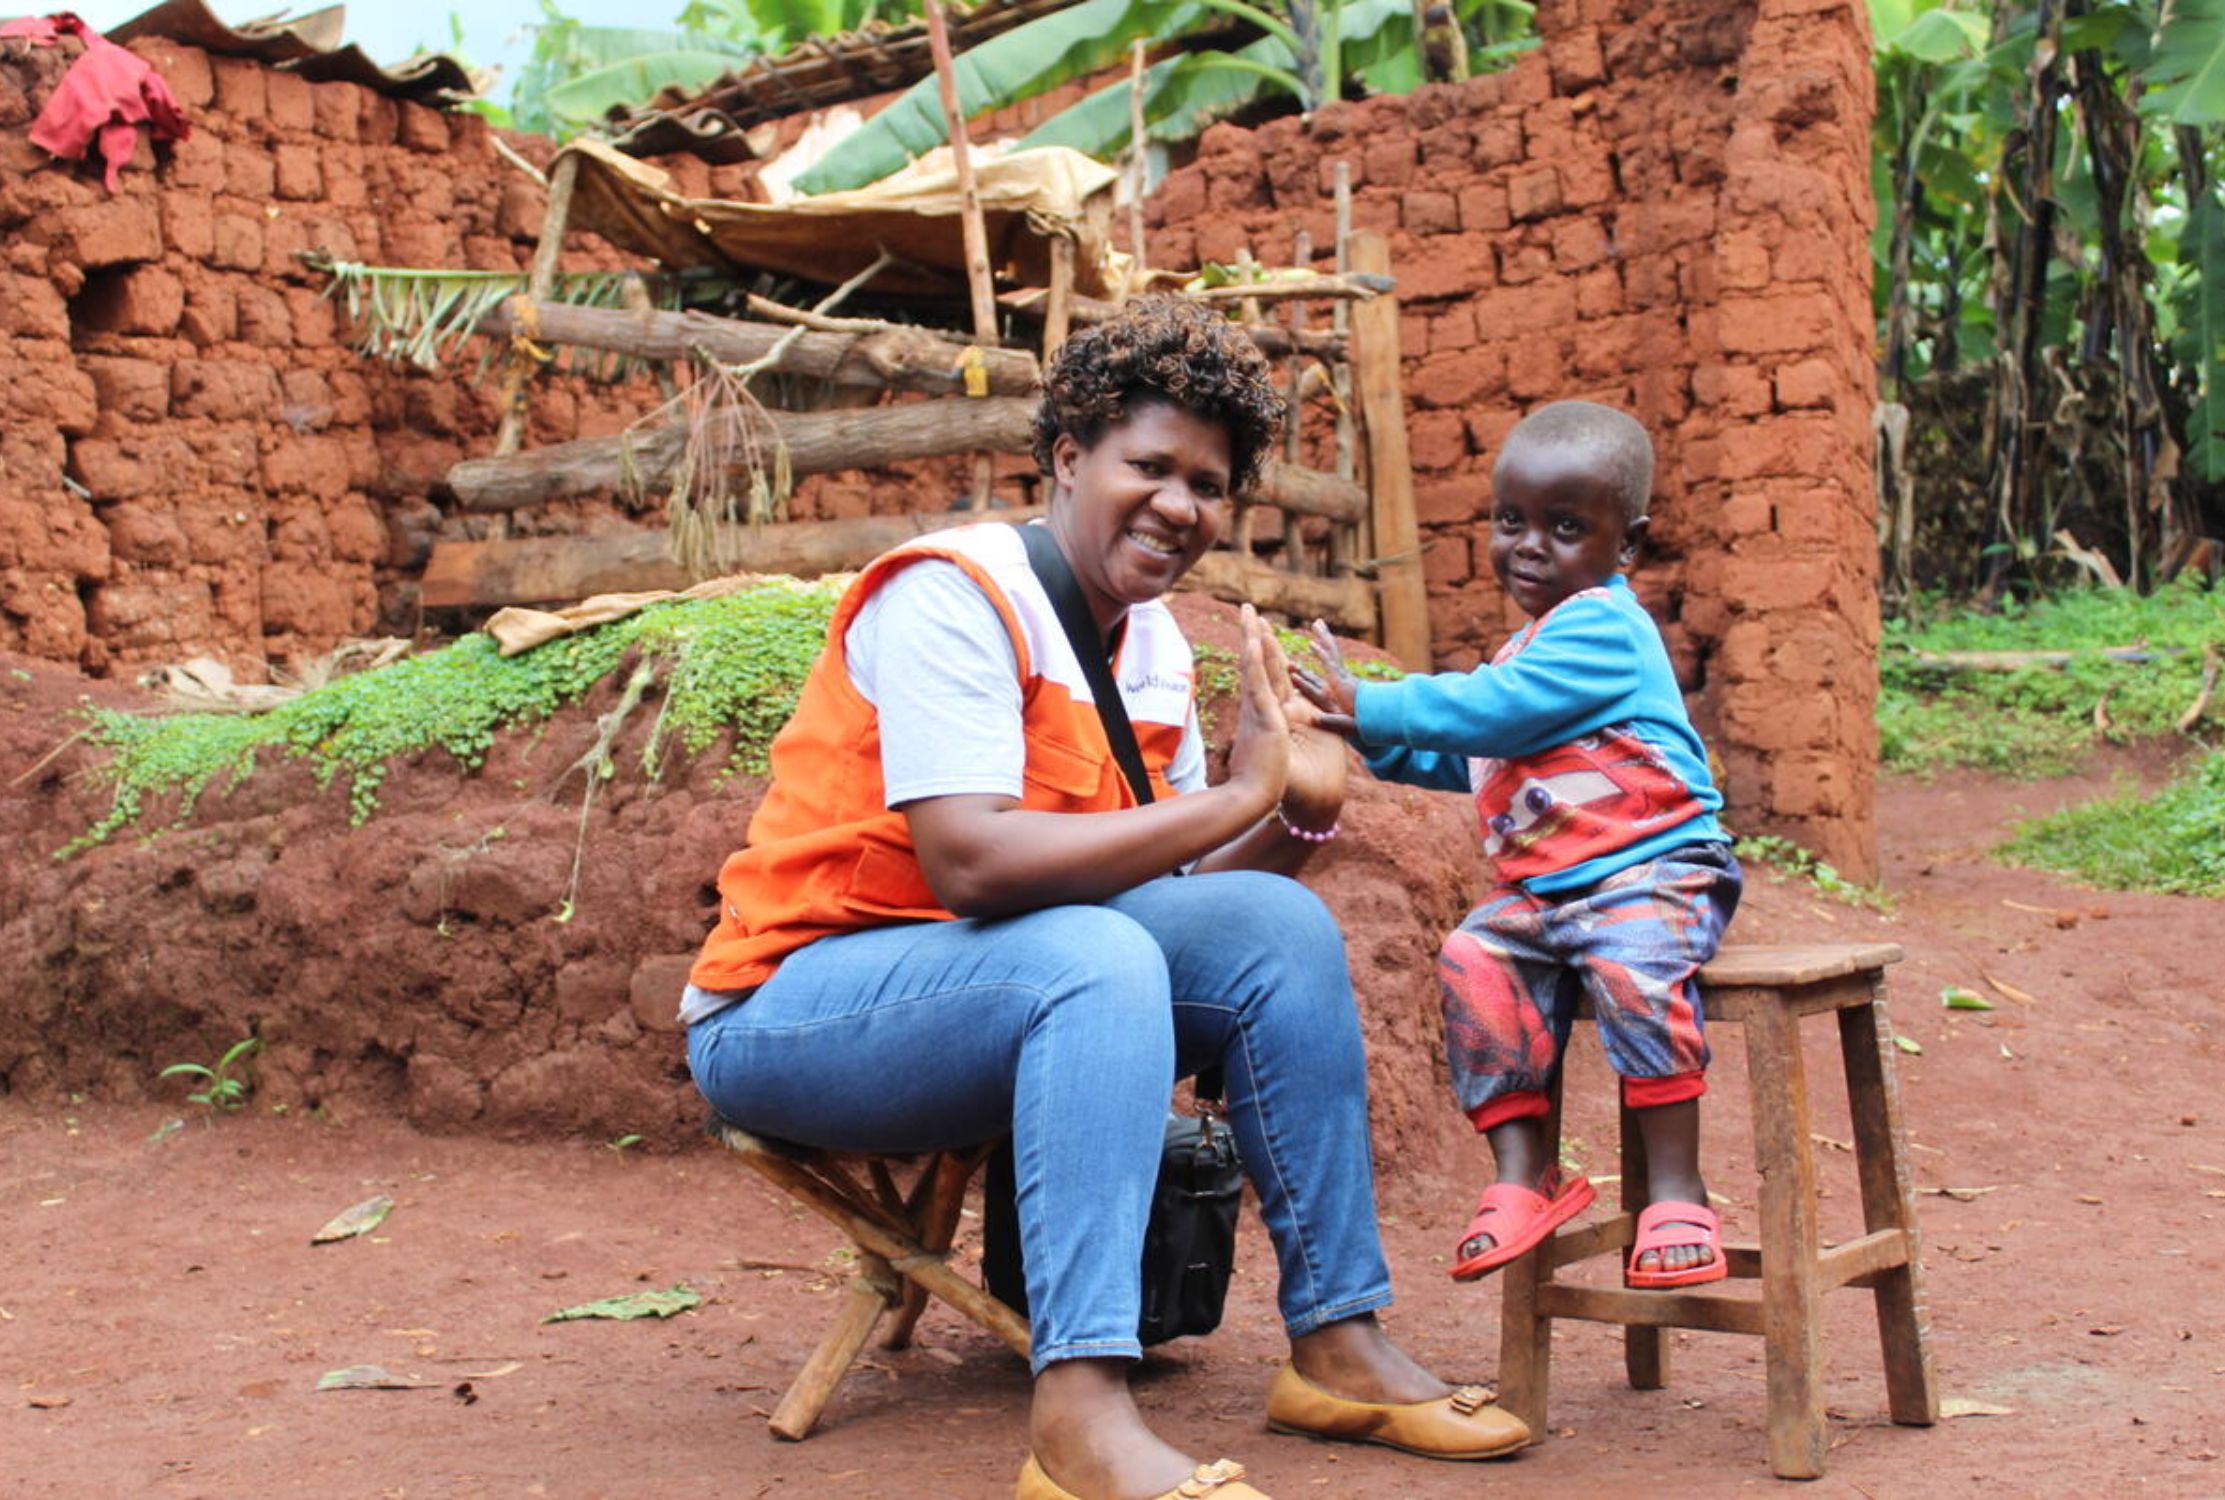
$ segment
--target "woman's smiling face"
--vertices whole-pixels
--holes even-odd
[[[1086,448],[1070,432],[1057,438],[1052,455],[1057,492],[1048,523],[1078,581],[1099,629],[1109,632],[1129,607],[1165,594],[1221,536],[1233,508],[1231,444],[1223,426],[1165,400],[1146,399],[1131,404],[1124,420],[1107,428]]]

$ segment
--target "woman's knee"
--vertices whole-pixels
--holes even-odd
[[[1325,964],[1341,975],[1345,963],[1343,934],[1335,916],[1314,892],[1290,877],[1254,871],[1231,871],[1198,878],[1198,884],[1214,910],[1216,919],[1231,943],[1255,943],[1306,968]]]
[[[1144,926],[1119,912],[1095,905],[1044,909],[1022,920],[1032,925],[1030,973],[1026,977],[1046,1006],[1082,1006],[1094,1013],[1132,1013],[1135,1019],[1169,1014],[1169,979],[1165,954]]]

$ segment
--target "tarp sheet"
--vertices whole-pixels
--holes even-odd
[[[965,295],[965,273],[958,187],[949,152],[940,149],[871,187],[776,205],[690,198],[671,192],[669,175],[597,141],[574,141],[563,150],[579,159],[569,225],[596,232],[617,246],[675,271],[691,267],[766,271],[836,286],[870,265],[882,249],[919,267],[926,275],[891,269],[873,283],[878,292]],[[975,173],[992,267],[1006,281],[1027,286],[1047,285],[1050,238],[1063,235],[1076,243],[1076,293],[1116,301],[1125,294],[1133,260],[1112,247],[1106,233],[1116,171],[1070,148],[1046,148],[978,158]]]
[[[254,58],[316,82],[348,81],[390,96],[435,105],[457,103],[480,93],[478,78],[446,54],[419,55],[389,68],[378,65],[353,44],[344,44],[345,5],[332,5],[288,20],[282,16],[248,21],[234,28],[220,19],[200,0],[167,0],[106,33],[108,39],[121,45],[142,37],[158,37],[184,43],[218,55]]]

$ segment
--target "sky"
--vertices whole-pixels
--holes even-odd
[[[392,65],[420,49],[451,50],[450,14],[463,17],[463,51],[475,67],[501,66],[504,74],[491,93],[495,103],[508,103],[512,81],[532,49],[528,29],[543,14],[536,0],[381,0],[348,6],[346,36],[378,63]],[[587,24],[668,26],[685,0],[558,0],[563,12]],[[58,0],[44,7],[24,0],[0,0],[0,16],[71,9],[100,30],[113,28],[150,8],[155,0]],[[232,25],[274,13],[276,0],[203,0],[219,18]],[[321,8],[310,2],[293,8],[293,15]]]

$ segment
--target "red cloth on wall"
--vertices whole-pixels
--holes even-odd
[[[66,12],[47,17],[23,19],[0,25],[0,38],[24,37],[36,45],[52,45],[65,35],[79,37],[87,49],[68,70],[30,130],[32,141],[61,159],[80,160],[97,141],[109,192],[117,190],[122,169],[136,149],[139,128],[146,127],[157,142],[186,139],[191,128],[168,85],[147,62],[103,37],[74,14]]]

